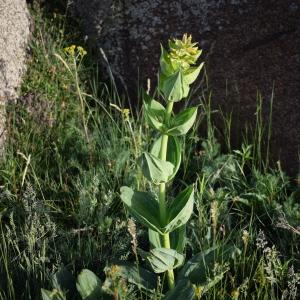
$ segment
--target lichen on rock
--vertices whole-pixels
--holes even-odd
[[[25,68],[25,62],[27,45],[29,34],[29,29],[30,25],[29,20],[29,14],[27,9],[26,0],[0,0],[0,20],[1,18],[0,27],[0,154],[3,153],[5,134],[5,104],[9,101],[13,101],[17,96],[17,90],[21,83],[21,78]]]

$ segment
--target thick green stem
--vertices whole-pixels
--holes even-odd
[[[162,221],[162,222],[166,220],[166,185],[165,183],[161,183],[159,187],[159,201],[160,217]],[[168,135],[163,135],[162,138],[160,151],[159,158],[162,160],[166,160],[167,153],[168,139]],[[174,273],[172,269],[167,271],[168,284],[170,289],[174,288],[175,284],[175,282]],[[173,102],[169,102],[167,105],[165,119],[165,123],[168,123],[171,116],[172,111],[173,107]],[[163,247],[166,248],[171,249],[169,233],[166,234],[162,235],[162,239]]]

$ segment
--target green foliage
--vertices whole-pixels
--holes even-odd
[[[33,13],[36,28],[30,45],[31,53],[19,100],[7,106],[7,120],[8,136],[5,160],[0,161],[0,299],[57,299],[76,300],[88,295],[96,288],[97,299],[156,300],[161,299],[295,299],[299,299],[299,238],[300,209],[299,204],[299,186],[278,167],[270,169],[270,162],[262,148],[270,139],[268,128],[262,121],[262,100],[259,96],[255,130],[248,129],[241,149],[230,144],[230,119],[225,120],[225,114],[210,109],[210,88],[203,87],[201,101],[201,113],[194,108],[189,108],[189,96],[184,97],[204,65],[192,66],[201,50],[191,51],[192,43],[187,36],[180,42],[171,41],[169,50],[162,49],[160,64],[160,83],[155,96],[143,95],[144,107],[143,113],[129,109],[123,96],[119,96],[116,86],[102,83],[90,52],[84,56],[79,44],[86,48],[74,23],[57,11],[53,14],[38,10]],[[147,170],[156,162],[166,161],[174,166],[159,186],[146,179],[138,165],[140,156],[149,158],[144,164]],[[137,202],[135,210],[127,209],[139,223],[131,219],[133,230],[120,200],[119,189],[124,185],[133,187],[125,192],[127,203]],[[213,116],[223,116],[226,148],[219,140],[219,130],[213,126]],[[175,100],[183,97],[174,113],[165,94]],[[172,275],[170,271],[174,272],[175,287],[169,291],[166,285],[167,277]],[[165,185],[165,206],[160,206],[160,187]],[[158,89],[167,77],[174,79],[163,85],[164,90]],[[165,247],[167,231],[170,247]],[[167,273],[154,273],[153,268]],[[162,143],[166,152],[161,153]],[[162,137],[168,133],[168,140]],[[166,168],[159,168],[163,174]],[[73,275],[79,274],[79,281]],[[178,53],[179,47],[185,50]]]
[[[102,284],[99,278],[92,272],[89,270],[85,269],[83,270],[82,270],[78,276],[76,286],[78,291],[82,298],[82,299],[89,300],[94,300],[101,299],[102,295],[101,284],[102,286]]]
[[[150,254],[147,258],[151,265],[151,266],[155,273],[162,273],[167,271],[171,269],[174,269],[182,265],[184,259],[183,255],[179,254],[176,250],[165,248],[155,248],[151,250],[150,249]]]

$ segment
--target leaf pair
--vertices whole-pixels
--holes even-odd
[[[143,172],[143,174],[148,180],[157,185],[162,183],[166,183],[174,178],[180,166],[181,160],[181,147],[179,142],[176,137],[170,137],[168,140],[168,147],[166,161],[159,159],[160,149],[162,139],[161,137],[155,141],[151,150],[151,153],[144,152],[139,160],[139,164]]]
[[[155,273],[162,273],[168,270],[174,269],[182,265],[184,261],[184,257],[181,253],[180,255],[176,250],[165,248],[155,248],[150,251],[150,254],[147,258],[151,266]]]
[[[149,125],[163,134],[171,136],[178,136],[186,134],[194,124],[197,114],[197,107],[188,108],[171,118],[167,125],[165,122],[165,118],[166,110],[164,106],[157,101],[147,96],[148,101],[144,102],[145,112]]]
[[[189,186],[178,195],[167,210],[167,215],[165,220],[160,220],[159,206],[157,197],[153,194],[149,192],[144,192],[134,191],[130,188],[125,186],[121,188],[121,199],[134,217],[145,226],[162,235],[171,232],[185,224],[191,216],[193,210],[194,196],[194,191],[193,186]]]

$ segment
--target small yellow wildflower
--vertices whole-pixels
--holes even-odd
[[[76,45],[71,45],[71,46],[64,48],[65,53],[71,56],[74,56],[75,54]]]
[[[83,58],[87,53],[87,52],[83,47],[79,46],[78,45],[77,50],[78,52],[80,57]]]
[[[125,120],[125,121],[129,121],[130,111],[129,109],[125,108],[126,109],[122,109],[122,113]]]
[[[83,47],[74,45],[71,45],[71,46],[64,48],[65,53],[70,56],[73,57],[77,56],[81,58],[83,58],[87,53],[87,52]]]
[[[196,296],[199,300],[202,294],[202,288],[199,286],[194,286],[195,297]]]
[[[179,68],[180,67],[184,69],[184,70],[188,69],[191,65],[195,64],[197,60],[201,54],[202,51],[197,48],[199,47],[196,47],[197,43],[192,43],[192,36],[190,35],[188,36],[186,32],[183,36],[182,40],[177,39],[169,40],[169,44],[170,52],[169,57],[171,61],[172,65],[175,70]]]

